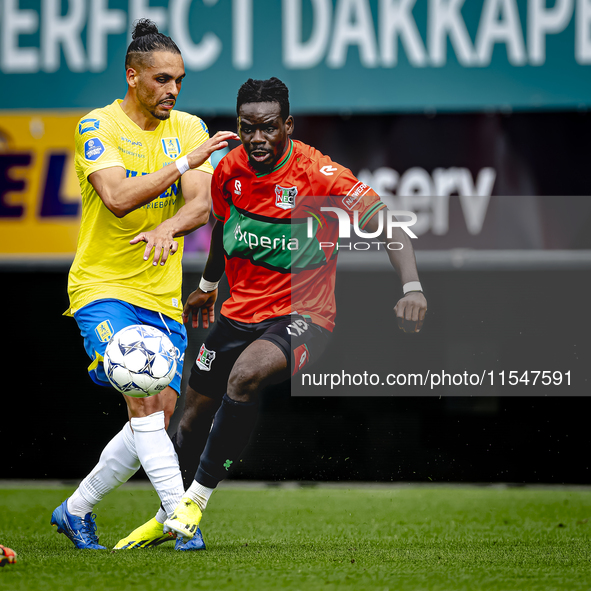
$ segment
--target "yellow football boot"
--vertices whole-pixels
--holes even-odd
[[[120,540],[114,548],[114,550],[122,549],[145,548],[156,546],[170,540],[174,540],[175,536],[172,532],[164,533],[163,528],[163,524],[159,523],[154,517],[145,524],[137,528],[126,537]]]
[[[202,516],[202,513],[198,505],[192,500],[184,496],[175,509],[173,515],[165,521],[163,531],[165,532],[172,532],[177,536],[185,541],[191,540],[198,530],[198,526]]]

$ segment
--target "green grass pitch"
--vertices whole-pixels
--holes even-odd
[[[52,510],[71,492],[73,488],[0,488],[0,542],[18,552],[18,564],[0,568],[0,590],[70,591],[141,590],[305,589],[406,590],[591,590],[591,490],[571,488],[418,487],[242,487],[232,486],[216,491],[201,523],[208,550],[190,553],[175,552],[171,542],[156,548],[131,551],[80,551],[48,524]],[[111,548],[119,539],[153,515],[158,504],[155,493],[145,488],[128,485],[110,495],[97,508],[100,542]]]

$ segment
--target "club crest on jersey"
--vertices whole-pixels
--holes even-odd
[[[213,360],[214,360],[217,352],[209,350],[205,347],[205,344],[202,344],[198,355],[196,361],[197,366],[204,371],[210,371]]]
[[[181,152],[181,148],[179,140],[177,137],[170,137],[161,139],[163,150],[166,156],[171,159],[175,159],[179,156]]]
[[[280,208],[287,210],[288,209],[293,209],[295,206],[295,200],[298,192],[297,187],[286,188],[276,185],[275,188],[276,200],[275,205]]]

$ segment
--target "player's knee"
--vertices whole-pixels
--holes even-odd
[[[238,361],[233,368],[228,381],[228,396],[233,399],[242,402],[251,402],[255,400],[264,378],[259,369],[251,364],[242,363]]]

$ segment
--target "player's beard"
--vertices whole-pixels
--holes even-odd
[[[279,161],[280,157],[274,150],[267,150],[253,149],[248,152],[248,157],[250,165],[258,172],[263,173],[267,173],[271,171]],[[256,161],[251,153],[255,151],[262,151],[266,152],[270,154],[270,158],[268,160],[261,162]],[[281,152],[279,150],[279,155]]]
[[[158,112],[155,110],[150,110],[151,115],[157,119],[164,121],[170,118],[170,115],[171,111]]]
[[[158,111],[157,109],[160,104],[161,103],[156,103],[156,105],[152,106],[148,110],[152,116],[159,120],[163,120],[162,121],[166,120],[170,118],[170,114],[172,110],[166,110]]]
[[[261,173],[266,173],[272,170],[274,166],[274,163],[269,164],[265,162],[263,163],[257,162],[256,160],[249,158],[249,162],[252,168],[258,172]]]
[[[171,110],[167,110],[157,111],[158,107],[161,101],[157,102],[154,102],[154,96],[147,92],[142,88],[138,88],[137,98],[140,103],[147,112],[155,118],[162,121],[169,119],[170,117]]]

